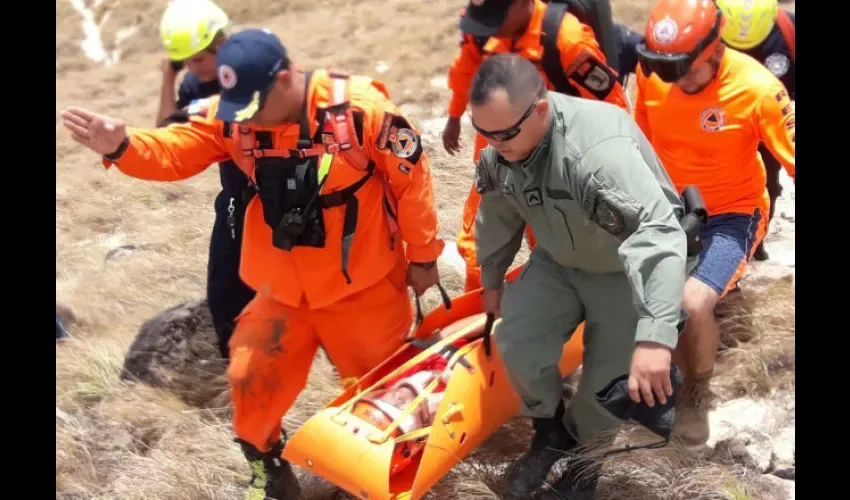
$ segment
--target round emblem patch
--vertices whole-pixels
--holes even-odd
[[[416,151],[418,147],[418,139],[411,129],[402,128],[398,129],[391,143],[392,151],[400,158],[406,159],[412,156]]]
[[[666,17],[657,22],[653,30],[653,39],[660,44],[670,43],[675,39],[678,32],[678,24],[669,17]]]
[[[614,235],[620,234],[624,228],[624,222],[622,214],[610,203],[605,200],[600,200],[596,207],[595,211],[596,221],[598,225],[608,232]]]
[[[725,124],[725,113],[720,107],[709,107],[702,111],[700,117],[700,125],[705,131],[712,132],[719,131]]]
[[[788,71],[790,64],[789,58],[785,55],[781,53],[773,53],[766,58],[764,64],[774,76],[781,77],[785,75]]]
[[[220,86],[224,89],[231,89],[235,86],[237,82],[237,78],[236,73],[233,68],[228,65],[221,65],[218,69],[218,74],[217,74]]]

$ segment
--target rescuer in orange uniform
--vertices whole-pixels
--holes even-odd
[[[295,499],[301,491],[290,465],[282,459],[281,419],[303,388],[317,348],[324,347],[342,378],[359,377],[382,361],[402,344],[414,318],[405,282],[419,295],[440,280],[435,262],[445,245],[440,239],[429,164],[418,133],[391,102],[384,85],[367,77],[338,75],[327,71],[302,72],[294,69],[279,38],[265,30],[247,30],[231,36],[220,48],[217,57],[220,100],[214,96],[208,118],[193,117],[190,122],[161,129],[127,129],[117,120],[76,108],[63,111],[63,121],[76,141],[104,156],[104,166],[115,164],[124,174],[143,179],[171,181],[192,177],[213,163],[232,158],[251,180],[240,277],[258,293],[241,314],[230,343],[231,361],[228,372],[234,408],[233,427],[254,472],[248,499]]]
[[[689,185],[696,185],[702,193],[708,216],[702,235],[702,248],[697,265],[686,283],[682,306],[690,316],[677,348],[677,362],[684,369],[686,390],[680,398],[675,432],[687,445],[702,445],[708,438],[708,383],[712,374],[719,341],[719,330],[713,313],[717,302],[736,285],[766,232],[770,201],[765,185],[766,171],[758,151],[760,141],[764,143],[791,176],[795,178],[795,113],[787,92],[781,82],[756,60],[723,45],[719,39],[725,21],[713,0],[660,0],[651,11],[645,33],[645,42],[637,46],[639,61],[634,117],[656,150],[678,191]]]
[[[452,155],[459,151],[460,119],[467,107],[469,90],[473,77],[484,58],[494,53],[515,53],[537,65],[540,69],[548,89],[568,95],[606,101],[628,110],[628,101],[615,71],[610,68],[591,28],[566,11],[566,4],[561,2],[548,3],[541,0],[472,0],[464,11],[459,27],[461,36],[460,51],[451,65],[448,74],[448,86],[453,92],[448,111],[448,119],[442,135],[444,147]],[[481,198],[473,184],[464,205],[462,226],[456,240],[458,252],[466,262],[465,292],[480,288],[480,273],[475,250],[474,219]],[[482,149],[488,144],[480,134],[476,134],[473,159],[477,163]],[[533,234],[527,229],[526,234],[530,247],[534,246]],[[557,38],[547,37],[546,32],[557,32]]]

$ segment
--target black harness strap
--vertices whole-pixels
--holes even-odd
[[[581,96],[577,89],[571,84],[565,75],[561,62],[561,52],[557,45],[558,36],[563,19],[567,12],[569,6],[564,3],[549,3],[546,8],[542,24],[541,43],[543,47],[543,52],[540,63],[547,77],[552,84],[556,92],[574,96]]]
[[[359,201],[355,194],[371,177],[375,170],[375,164],[370,161],[368,165],[366,173],[356,182],[342,189],[328,194],[319,196],[317,208],[322,209],[335,207],[345,205],[342,239],[342,254],[341,258],[342,268],[342,272],[349,285],[352,281],[348,273],[348,264],[351,246],[356,229],[359,212]]]

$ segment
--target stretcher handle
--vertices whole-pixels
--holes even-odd
[[[492,348],[491,340],[492,336],[492,331],[495,325],[497,319],[494,313],[487,313],[483,330],[481,333],[471,338],[472,341],[481,338],[485,353],[485,356],[489,359],[491,358]]]
[[[483,345],[486,357],[489,359],[491,356],[491,337],[493,328],[496,318],[494,313],[488,312],[486,315],[486,319],[483,334]]]
[[[420,295],[415,295],[415,301],[416,313],[415,320],[408,335],[407,340],[408,342],[413,339],[413,335],[424,320],[424,314],[422,310]],[[443,304],[446,310],[450,310],[452,306],[452,301],[442,284],[438,282],[436,286],[437,286],[442,298]]]

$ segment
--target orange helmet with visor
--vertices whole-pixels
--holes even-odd
[[[692,68],[708,60],[721,40],[720,35],[725,24],[725,19],[713,0],[659,0],[650,13],[643,42],[636,47],[641,71],[648,77],[654,72],[661,80],[671,83],[684,78]]]

